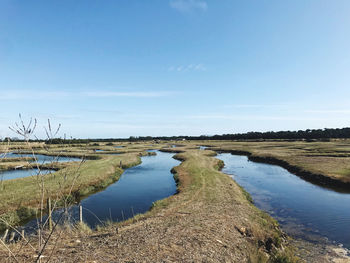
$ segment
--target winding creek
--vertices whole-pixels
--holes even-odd
[[[234,180],[250,193],[257,207],[267,212],[278,221],[285,232],[294,237],[314,242],[332,242],[350,249],[350,193],[338,192],[315,185],[305,181],[297,176],[278,166],[249,161],[246,156],[233,155],[228,153],[217,154],[218,159],[224,161],[225,165],[222,171],[232,176]],[[170,170],[181,162],[173,159],[174,154],[156,151],[157,155],[142,157],[142,164],[126,169],[118,181],[99,192],[91,195],[81,201],[83,208],[83,218],[86,223],[93,228],[105,221],[121,221],[132,217],[136,214],[147,212],[155,201],[168,197],[176,193],[176,185]],[[71,220],[76,221],[79,217],[79,206],[72,206],[69,213]],[[36,220],[32,220],[24,227],[29,230],[35,228]],[[15,172],[23,171],[15,171],[11,179],[16,178]],[[57,211],[55,217],[63,211]]]
[[[311,184],[284,169],[275,165],[266,164],[249,161],[247,157],[225,153],[218,154],[217,158],[225,162],[225,166],[222,171],[232,176],[234,180],[250,193],[257,207],[267,212],[278,221],[285,232],[294,237],[303,239],[314,242],[333,242],[337,244],[341,244],[348,249],[350,248],[350,193],[342,193]]]
[[[153,202],[170,196],[176,193],[176,185],[171,172],[172,168],[180,163],[180,162],[172,158],[174,154],[167,153],[156,151],[157,155],[142,157],[142,162],[140,165],[127,169],[116,183],[112,184],[103,191],[92,195],[80,202],[84,209],[84,221],[93,227],[101,223],[100,221],[108,221],[106,220],[119,221],[132,217],[135,214],[147,212],[151,207]]]
[[[171,170],[175,166],[177,166],[180,162],[172,158],[175,154],[156,151],[157,155],[141,157],[142,164],[126,169],[118,181],[99,192],[91,195],[81,201],[83,209],[83,220],[91,227],[95,227],[106,221],[121,221],[133,217],[135,214],[147,212],[155,201],[163,199],[176,193],[177,188]],[[74,206],[69,209],[70,221],[77,221],[79,218],[79,206]],[[36,225],[36,220],[33,220],[24,227],[30,232]],[[58,211],[53,217],[57,219],[59,214],[63,211]]]

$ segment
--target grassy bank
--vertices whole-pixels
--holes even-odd
[[[70,153],[84,152],[103,159],[87,161],[80,169],[79,181],[74,189],[74,198],[97,191],[119,178],[122,170],[118,168],[121,160],[124,168],[134,165],[140,161],[139,153],[148,148],[177,153],[176,158],[183,162],[172,170],[178,187],[178,193],[166,199],[155,202],[150,211],[123,222],[110,224],[93,232],[85,227],[63,229],[54,234],[53,242],[49,243],[43,256],[52,255],[52,262],[217,262],[294,262],[298,260],[289,244],[289,239],[280,230],[276,221],[253,205],[250,195],[228,176],[219,171],[224,164],[215,158],[215,151],[198,150],[198,145],[207,145],[218,151],[225,151],[248,155],[252,159],[266,162],[281,161],[309,172],[313,175],[318,174],[346,183],[350,176],[345,172],[349,163],[347,141],[321,142],[214,142],[210,142],[185,142],[174,148],[168,143],[153,145],[138,143],[127,145],[122,150],[126,154],[120,155],[93,154],[94,146],[88,146],[88,150],[82,146],[69,148]],[[37,201],[27,202],[26,206],[18,206],[22,200],[19,195],[26,201],[25,190],[19,190],[17,198],[3,207],[17,207],[11,211],[20,214],[31,214],[27,207],[37,207]],[[17,258],[25,262],[32,251],[27,246],[18,253]],[[74,174],[70,167],[56,173],[62,181],[64,177],[64,171]],[[114,151],[114,146],[99,145],[98,149]],[[55,193],[58,181],[50,185],[51,193]],[[9,257],[5,250],[0,253],[0,260]],[[11,195],[0,196],[1,200],[11,200]],[[19,244],[10,244],[10,248],[17,251]],[[33,246],[38,242],[34,236],[30,241]],[[315,162],[315,158],[320,158],[321,164]]]
[[[231,152],[235,154],[241,154],[248,155],[251,160],[279,165],[313,183],[328,187],[338,188],[338,190],[350,190],[350,140],[335,140],[328,142],[314,142],[298,141],[294,142],[282,141],[237,142],[227,141],[201,142],[216,151]],[[195,142],[196,146],[201,143]]]
[[[51,198],[52,200],[61,201],[64,199],[72,201],[78,200],[82,197],[103,189],[112,183],[118,180],[124,169],[136,165],[140,163],[140,153],[128,154],[117,156],[106,155],[96,160],[92,160],[81,163],[72,163],[57,172],[43,176],[43,180],[45,188],[45,192],[44,199]],[[41,198],[41,191],[39,187],[41,176],[32,176],[11,180],[2,181],[0,195],[0,210],[1,218],[11,225],[15,225],[32,217],[37,213]],[[4,222],[0,222],[0,231],[7,227]],[[51,168],[52,164],[47,167]],[[122,162],[122,167],[119,166]]]
[[[117,224],[112,224],[95,232],[76,230],[65,232],[57,244],[51,243],[47,248],[47,254],[52,253],[54,262],[92,262],[161,262],[165,261],[180,262],[261,262],[292,262],[291,256],[287,256],[286,239],[279,229],[275,220],[252,205],[249,199],[249,195],[228,176],[219,171],[222,166],[222,162],[212,157],[212,153],[204,151],[192,150],[177,154],[176,158],[183,161],[178,167],[174,168],[178,181],[178,187],[179,193],[166,199],[156,202],[151,210],[145,214],[138,215],[127,221]],[[22,250],[18,258],[24,257],[28,251]]]

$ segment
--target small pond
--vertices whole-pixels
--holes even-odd
[[[13,179],[21,178],[25,177],[34,176],[38,175],[39,171],[38,169],[29,169],[27,170],[15,170],[1,171],[0,174],[0,179],[1,181]],[[40,172],[41,176],[42,175],[48,174],[56,171],[53,170],[45,169],[41,169]]]
[[[80,158],[61,156],[52,156],[39,154],[35,154],[35,158],[36,158],[38,163],[41,164],[45,164],[55,162],[66,162],[81,161],[81,159]],[[15,153],[11,152],[5,154],[1,153],[0,158],[13,158],[28,157],[33,158],[33,154],[27,154]],[[33,161],[29,161],[31,162],[35,162],[34,159]]]

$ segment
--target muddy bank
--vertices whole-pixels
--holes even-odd
[[[49,252],[53,251],[53,261],[62,262],[70,262],[75,261],[82,262],[91,261],[104,262],[108,261],[131,262],[254,262],[258,259],[279,259],[285,258],[292,259],[292,255],[288,256],[287,239],[280,231],[275,221],[265,213],[259,210],[248,201],[241,188],[228,176],[218,171],[222,166],[222,162],[210,156],[207,152],[196,150],[178,154],[176,158],[184,161],[174,169],[178,177],[178,187],[179,193],[168,198],[155,202],[151,210],[145,214],[139,215],[125,222],[111,225],[92,233],[82,232],[68,233],[63,235],[57,244],[51,243],[47,246]],[[19,258],[24,258],[28,251],[22,249]]]
[[[251,155],[248,156],[249,160],[257,162],[272,164],[280,166],[284,168],[290,172],[298,176],[311,183],[340,192],[350,192],[350,182],[346,182],[329,177],[322,174],[313,173],[294,165],[289,164],[288,162],[274,157],[266,157]]]
[[[280,166],[249,161],[247,156],[239,155],[233,155],[229,153],[218,154],[217,158],[225,162],[224,172],[232,176],[236,182],[244,188],[251,196],[255,206],[265,211],[275,218],[286,233],[299,241],[303,241],[307,245],[309,251],[312,247],[312,255],[328,255],[333,253],[327,247],[333,247],[337,244],[346,248],[350,248],[350,240],[349,236],[350,232],[348,227],[350,220],[350,194],[340,193],[321,187],[316,186],[299,177],[292,174]],[[298,246],[300,249],[299,253],[303,252],[303,247]],[[301,244],[301,242],[295,242],[295,244]]]
[[[277,165],[282,167],[290,172],[306,181],[319,186],[333,190],[339,192],[350,193],[350,182],[347,182],[340,180],[321,174],[311,172],[304,169],[295,165],[293,165],[284,160],[275,157],[269,156],[261,156],[253,154],[249,151],[233,150],[228,150],[218,149],[214,147],[209,149],[218,153],[230,153],[234,155],[243,155],[247,156],[250,161],[269,164]]]

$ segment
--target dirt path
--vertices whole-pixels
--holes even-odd
[[[184,161],[176,170],[180,180],[180,193],[169,198],[158,202],[150,212],[118,225],[111,226],[97,232],[88,233],[73,231],[65,232],[58,241],[56,245],[53,239],[44,255],[47,259],[52,251],[53,256],[51,262],[249,262],[266,262],[268,253],[275,254],[282,251],[286,245],[274,221],[255,207],[247,200],[239,186],[228,176],[215,169],[218,165],[218,160],[210,156],[206,156],[204,151],[192,150],[179,155]],[[20,262],[31,262],[33,253],[23,250],[18,257]],[[274,247],[279,245],[280,249]],[[4,253],[0,254],[4,258]]]
[[[243,195],[240,188],[227,176],[214,169],[219,160],[204,155],[203,151],[192,151],[181,155],[185,160],[177,170],[181,181],[189,181],[188,185],[180,186],[181,192],[161,202],[150,212],[137,218],[137,222],[130,221],[116,230],[116,226],[108,228],[94,235],[88,235],[80,234],[61,241],[54,254],[54,259],[58,262],[192,262],[246,262],[251,254],[257,249],[258,240],[264,241],[275,232],[274,227],[271,223],[266,221],[270,225],[261,231],[260,222],[254,222],[254,220],[261,217],[257,209],[250,204]],[[236,229],[247,229],[248,234],[242,233]]]

